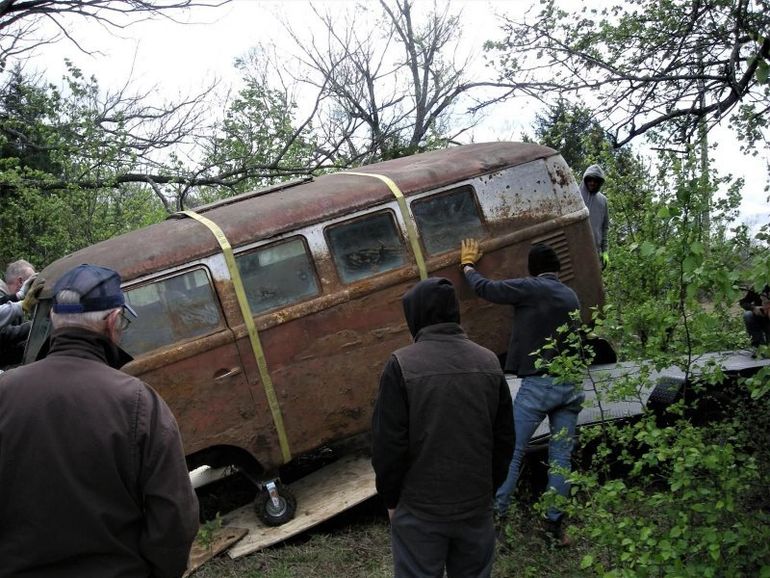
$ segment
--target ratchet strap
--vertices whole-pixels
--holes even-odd
[[[421,280],[428,279],[427,270],[423,255],[420,247],[414,223],[408,209],[404,195],[393,180],[384,175],[373,173],[349,172],[345,171],[343,174],[377,178],[386,184],[395,197],[398,203],[402,217],[405,223],[410,243],[418,268]]]
[[[178,213],[196,220],[206,226],[216,238],[219,243],[227,265],[243,318],[247,328],[252,349],[256,362],[278,436],[280,446],[285,464],[291,460],[291,454],[280,408],[271,377],[268,370],[264,353],[248,302],[243,284],[230,243],[219,226],[212,221],[190,210],[186,210]]]

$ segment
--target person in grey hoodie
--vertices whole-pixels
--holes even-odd
[[[608,244],[608,236],[609,218],[607,198],[600,190],[605,180],[605,175],[603,169],[595,164],[588,167],[584,172],[580,187],[581,196],[589,212],[589,218],[597,250],[603,270],[609,265]]]

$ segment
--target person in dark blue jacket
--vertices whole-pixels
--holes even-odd
[[[549,418],[551,435],[549,443],[549,487],[566,496],[569,492],[569,485],[562,472],[570,469],[577,419],[585,397],[582,389],[571,383],[560,383],[543,369],[536,367],[538,357],[547,360],[558,354],[564,346],[557,330],[560,326],[573,323],[570,315],[581,307],[574,291],[559,280],[560,261],[555,251],[546,244],[532,245],[528,258],[529,277],[503,280],[489,280],[476,270],[475,266],[482,254],[477,240],[467,239],[461,243],[461,266],[468,282],[478,296],[493,303],[511,305],[514,309],[514,318],[504,370],[523,379],[513,407],[516,442],[507,478],[496,492],[496,507],[498,515],[504,516],[509,508],[512,494],[515,489],[525,451],[531,437],[545,417]],[[563,545],[567,543],[562,526],[563,513],[552,507],[547,513],[548,529]],[[550,338],[557,339],[557,349],[538,352]]]

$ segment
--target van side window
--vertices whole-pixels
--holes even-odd
[[[300,237],[261,248],[253,252],[236,256],[236,261],[241,274],[249,305],[254,314],[291,304],[319,294],[319,288],[312,262],[305,244]]]
[[[219,308],[208,276],[202,268],[176,276],[160,280],[125,292],[126,301],[137,311],[138,318],[133,320],[123,336],[121,346],[127,351],[135,356],[169,344],[214,332],[223,325]]]
[[[406,261],[403,243],[391,214],[385,212],[372,215],[350,222],[327,228],[327,235],[336,268],[342,281],[348,283],[376,275],[403,266]]]
[[[462,239],[472,237],[477,238],[485,236],[478,209],[474,199],[473,190],[469,185],[452,191],[412,202],[411,207],[425,249],[428,254],[435,254],[458,249]]]

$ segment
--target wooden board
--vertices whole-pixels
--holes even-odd
[[[223,516],[223,527],[247,528],[248,534],[227,551],[228,555],[234,559],[280,542],[298,534],[362,502],[376,494],[373,470],[368,456],[349,456],[341,459],[297,481],[289,486],[297,499],[297,510],[295,518],[283,525],[275,527],[266,526],[258,520],[251,504],[238,509]]]
[[[219,554],[246,535],[248,530],[244,528],[228,527],[222,527],[213,531],[210,542],[206,545],[201,544],[198,540],[195,541],[191,550],[187,569],[181,578],[186,578],[206,562]]]

